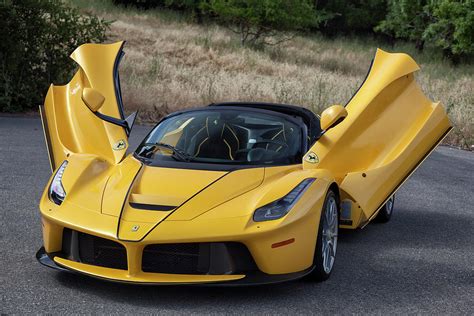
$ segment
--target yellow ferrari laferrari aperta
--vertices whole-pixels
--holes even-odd
[[[254,284],[280,282],[305,277],[318,281],[328,279],[334,266],[339,228],[354,229],[363,227],[372,220],[388,221],[392,214],[395,192],[451,129],[451,125],[441,105],[426,98],[413,78],[418,65],[406,54],[390,54],[378,49],[365,81],[346,106],[334,105],[326,109],[319,117],[304,108],[289,105],[260,103],[224,103],[173,113],[160,121],[133,153],[127,155],[128,139],[135,115],[124,117],[118,72],[123,42],[108,45],[88,44],[79,47],[71,56],[80,67],[68,85],[50,87],[41,113],[53,174],[40,201],[44,246],[37,253],[38,260],[46,266],[115,281],[152,284]]]

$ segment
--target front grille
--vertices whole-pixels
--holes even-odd
[[[256,264],[247,247],[243,244],[235,242],[216,242],[214,243],[193,243],[159,244],[148,245],[144,248],[142,256],[142,271],[154,273],[205,275],[236,274],[258,271]],[[58,256],[74,261],[97,266],[124,270],[128,269],[126,248],[121,243],[65,228],[63,229],[62,250]]]
[[[186,274],[200,274],[199,267],[199,243],[189,243],[187,244],[159,244],[146,246],[143,252],[142,265],[142,271],[147,272],[175,273]]]
[[[127,261],[127,254],[124,246],[114,241],[87,234],[75,231],[65,228],[63,232],[63,242],[62,253],[64,257],[74,261],[92,265],[125,270],[128,268]]]
[[[251,255],[248,250],[243,244],[234,242],[226,243],[190,243],[168,244],[157,244],[149,245],[144,248],[142,260],[142,270],[145,272],[177,274],[229,274],[242,272],[246,271],[257,270],[256,265]]]

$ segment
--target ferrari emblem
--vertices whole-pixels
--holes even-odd
[[[114,150],[122,150],[126,148],[127,144],[126,144],[125,140],[122,139],[118,141],[118,142],[114,144],[113,149]]]
[[[133,227],[132,225],[131,231],[133,232],[137,232],[139,230],[140,226],[138,225],[134,225]]]
[[[307,154],[304,159],[306,159],[304,160],[310,163],[317,163],[319,162],[319,158],[318,157],[314,152],[311,152]]]

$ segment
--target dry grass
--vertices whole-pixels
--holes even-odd
[[[319,37],[299,37],[278,47],[273,47],[257,50],[240,47],[237,36],[224,28],[214,25],[202,26],[187,22],[185,18],[167,12],[151,11],[141,11],[113,7],[107,0],[94,1],[94,13],[113,21],[110,31],[110,41],[127,40],[126,53],[121,66],[122,93],[127,111],[140,110],[140,121],[145,122],[154,122],[164,115],[179,109],[223,101],[262,101],[297,104],[307,107],[318,113],[330,104],[344,104],[364,79],[375,49],[379,43],[369,39],[365,40],[346,38],[330,40]],[[410,45],[400,44],[393,47],[385,47],[390,51],[406,51],[415,57],[423,69],[417,77],[422,87],[433,100],[442,100],[456,128],[444,142],[472,150],[474,138],[474,65],[453,67],[438,56],[416,54]],[[71,2],[87,10],[90,0],[75,0]]]

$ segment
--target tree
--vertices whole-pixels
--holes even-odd
[[[388,14],[386,15],[385,19],[381,21],[379,25],[375,27],[375,31],[383,33],[394,38],[406,39],[414,42],[418,50],[423,50],[425,42],[423,35],[430,21],[429,15],[425,9],[428,0],[389,0]]]
[[[42,102],[48,87],[52,81],[59,82],[66,81],[74,68],[74,64],[67,56],[79,45],[87,42],[104,40],[108,22],[93,16],[83,16],[75,9],[69,7],[59,0],[8,0],[0,2],[0,64],[0,111],[12,112],[26,110],[35,108]]]
[[[217,16],[218,19],[233,31],[240,34],[240,40],[242,45],[277,44],[292,37],[294,31],[300,31],[316,25],[329,17],[322,12],[316,12],[311,1],[307,0],[211,0],[207,3],[203,2],[201,7],[208,12]]]
[[[461,1],[443,0],[434,4],[430,4],[427,9],[430,14],[431,22],[423,33],[423,39],[430,41],[443,50],[444,55],[456,63],[462,55],[467,55],[474,54],[474,0]]]
[[[418,49],[422,50],[426,41],[442,49],[445,56],[456,62],[464,55],[470,55],[474,53],[474,0],[390,0],[389,7],[389,12],[386,17],[374,30],[384,33],[397,38],[406,39],[415,42]]]

